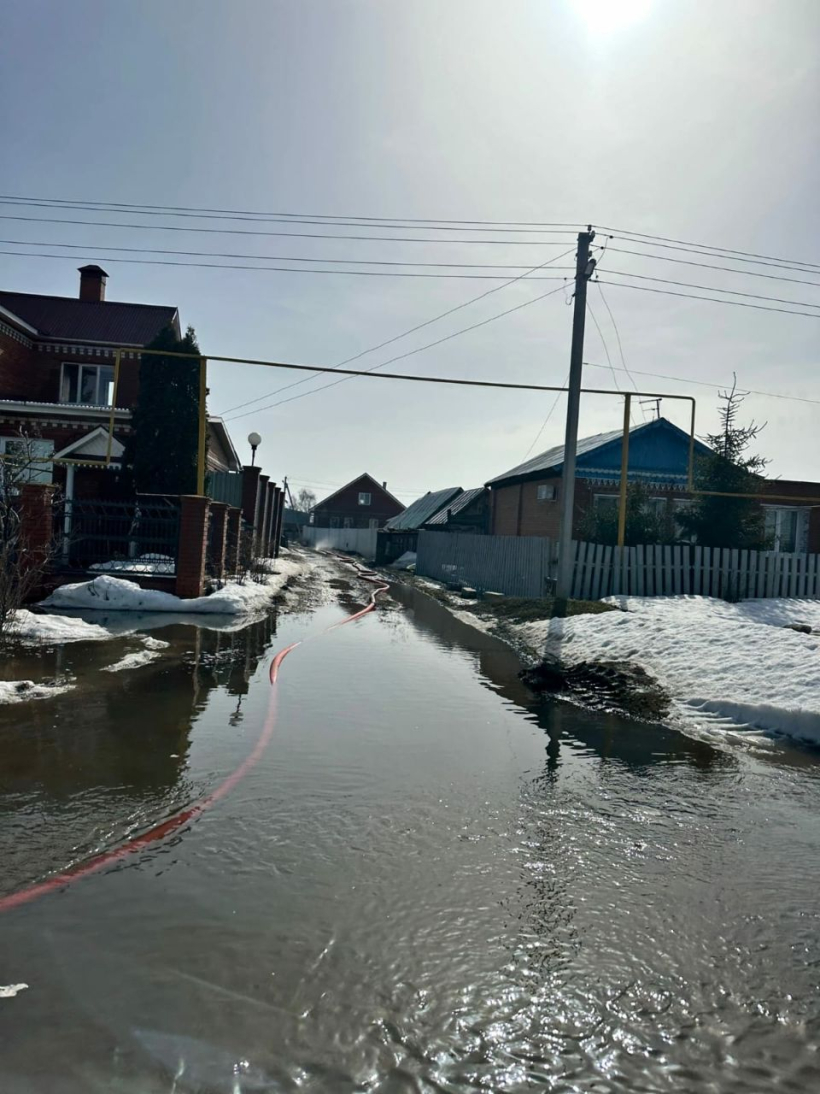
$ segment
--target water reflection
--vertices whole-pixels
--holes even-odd
[[[575,749],[579,744],[597,753],[602,759],[620,762],[638,770],[666,763],[684,763],[704,771],[731,766],[734,761],[731,755],[705,741],[694,739],[663,725],[629,719],[615,713],[583,710],[564,700],[540,699],[519,679],[521,663],[516,653],[507,645],[455,617],[433,598],[409,586],[398,585],[391,587],[391,595],[404,606],[415,627],[438,643],[452,648],[466,647],[474,651],[483,683],[512,704],[525,711],[547,734],[548,773],[556,773],[560,765],[562,742]]]
[[[128,642],[77,643],[56,649],[22,653],[5,667],[9,673],[31,671],[31,659],[37,658],[39,672],[74,681],[74,689],[55,698],[0,708],[0,862],[4,862],[0,892],[10,892],[22,883],[121,840],[129,833],[181,808],[201,792],[187,776],[192,729],[216,688],[238,699],[231,724],[241,721],[241,704],[251,678],[277,631],[275,612],[239,631],[189,626],[165,618],[161,638],[169,645],[160,658],[135,670],[112,673],[103,671],[133,647],[135,636]]]

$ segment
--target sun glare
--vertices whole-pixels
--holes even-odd
[[[574,0],[574,4],[592,32],[603,34],[613,32],[636,22],[645,17],[652,5],[652,0]]]

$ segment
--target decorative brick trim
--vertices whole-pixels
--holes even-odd
[[[13,339],[18,341],[30,350],[34,344],[32,340],[11,326],[0,320],[0,333],[4,334]]]

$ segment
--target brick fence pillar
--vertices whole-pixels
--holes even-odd
[[[176,595],[183,598],[199,597],[203,594],[208,536],[210,499],[206,497],[185,495],[180,498],[181,507],[176,577]]]
[[[212,563],[215,577],[220,580],[225,576],[226,570],[227,539],[228,525],[228,511],[229,507],[226,503],[210,501],[210,518],[211,524],[210,537],[210,546],[212,553]]]
[[[241,509],[234,507],[229,507],[226,516],[226,539],[225,570],[228,575],[235,575],[239,569],[239,559],[242,513]]]
[[[258,557],[266,557],[265,528],[268,517],[269,493],[268,489],[269,483],[269,475],[259,474],[259,500],[257,518],[255,530],[255,550]]]
[[[272,480],[267,487],[268,496],[267,517],[264,527],[264,543],[265,547],[264,554],[265,557],[273,557],[273,529],[275,521],[276,485]]]
[[[49,484],[25,483],[20,488],[20,538],[22,550],[22,563],[27,570],[35,567],[42,566],[47,562],[52,550],[54,541],[54,530],[53,501],[56,487]]]
[[[274,532],[273,549],[274,557],[279,557],[279,551],[281,540],[285,498],[283,489],[277,487],[276,511],[274,527]]]
[[[243,520],[252,528],[256,528],[259,498],[259,479],[261,472],[261,468],[257,466],[243,466],[242,501],[241,507]]]

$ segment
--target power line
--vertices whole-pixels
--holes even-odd
[[[618,346],[619,353],[623,368],[630,380],[633,386],[637,389],[637,385],[634,380],[626,363],[624,352],[618,326],[612,311],[601,286],[600,281],[596,281],[600,296],[608,313],[614,329]]]
[[[731,386],[724,383],[711,382],[691,379],[673,375],[633,369],[635,375],[647,376],[719,390]],[[815,405],[820,405],[820,399],[815,399],[782,393],[752,389],[745,389],[750,394],[766,397]],[[584,361],[585,366],[608,370],[611,366],[589,361]]]
[[[501,285],[496,286],[413,327],[374,346],[360,352],[338,363],[334,368],[340,367],[387,346],[424,328],[525,278],[528,273],[532,273],[571,254],[575,248],[571,248],[561,254],[545,261],[538,266],[532,267],[524,274],[518,276]],[[272,397],[280,392],[307,382],[312,377],[306,377],[261,396],[236,405],[228,409],[225,414]]]
[[[563,392],[559,392],[556,396],[549,410],[524,457],[525,462],[535,446],[546,428],[554,413]],[[568,375],[564,385],[568,384],[569,377]]]
[[[255,411],[248,411],[225,420],[229,421],[244,417],[249,414],[264,411],[316,393],[344,382],[356,376],[368,375],[387,365],[436,346],[480,327],[562,291],[563,285],[479,322],[443,337],[433,342],[399,355],[361,372],[349,370],[342,370],[347,374],[340,379],[320,387],[259,408]],[[469,386],[488,386],[483,381],[460,381]],[[441,382],[439,377],[426,377],[433,382]],[[504,384],[499,386],[517,387],[521,385]],[[334,371],[338,365],[321,371]]]
[[[620,390],[612,364],[611,356],[600,326],[592,308],[591,303],[587,299],[587,310],[592,318],[597,331],[613,376],[613,381],[617,390]]]
[[[147,254],[157,254],[196,257],[251,259],[262,262],[277,261],[380,266],[396,266],[448,268],[519,270],[532,271],[533,267],[527,264],[459,263],[382,260],[365,260],[348,258],[312,257],[265,255],[225,252],[211,252],[176,250],[146,247],[110,246],[65,243],[50,241],[0,240],[0,245],[9,246],[44,247],[55,247],[65,249],[88,251],[108,251]],[[546,246],[558,246],[558,244],[546,244]],[[570,269],[575,267],[560,267]]]
[[[763,261],[782,262],[788,262],[820,269],[820,264],[798,260],[785,259],[781,257],[725,248],[709,244],[698,243],[667,237],[602,226],[600,231],[612,232],[622,236],[631,236],[641,239],[679,245],[684,247],[706,249],[728,255],[737,255],[749,259],[755,259]]]
[[[121,222],[106,222],[0,214],[0,220],[10,220],[18,222],[60,224],[168,232],[191,232],[207,234],[221,234],[366,241],[371,242],[385,241],[411,243],[429,243],[490,246],[494,245],[543,246],[547,241],[536,239],[521,240],[497,239],[444,239],[421,237],[375,236],[262,230],[256,231],[246,229],[172,225],[156,225]],[[574,234],[566,230],[546,230],[543,234],[567,236]]]
[[[239,264],[191,262],[157,259],[130,259],[107,256],[104,261],[108,263],[170,266],[175,267],[241,270],[274,273],[297,273],[301,274],[388,278],[500,280],[505,274],[429,273],[408,271],[366,270],[338,270],[312,267],[308,268],[270,266],[259,266]],[[71,260],[70,256],[40,252],[32,252],[0,250],[0,254],[11,256]],[[538,276],[530,280],[557,280],[554,276]],[[87,258],[93,252],[94,248],[88,248]]]
[[[752,304],[741,301],[721,299],[721,298],[654,288],[643,285],[637,285],[621,282],[602,281],[601,283],[613,286],[627,288],[635,290],[689,299],[702,300],[721,304],[771,312],[815,318],[820,318],[819,313],[797,311],[757,304]]]
[[[820,288],[820,281],[812,281],[769,274],[754,270],[744,270],[723,266],[676,258],[664,255],[657,255],[646,252],[636,251],[623,248],[612,247],[608,249],[613,253],[626,254],[648,259],[711,269],[747,276],[752,276],[784,282],[801,284]],[[687,253],[707,254],[708,252],[699,252],[684,252]],[[797,267],[783,267],[790,269],[797,269]]]
[[[354,214],[343,215],[335,214],[274,211],[270,212],[190,206],[155,205],[143,203],[108,202],[95,199],[72,199],[35,197],[30,195],[0,195],[0,201],[7,203],[31,202],[39,207],[78,208],[84,205],[92,205],[115,211],[147,211],[156,215],[175,213],[208,213],[256,219],[264,217],[283,218],[287,221],[316,220],[322,223],[329,221],[363,221],[379,226],[400,222],[404,225],[416,224],[430,228],[443,225],[455,225],[457,230],[476,225],[510,229],[517,227],[534,230],[549,228],[575,230],[582,226],[580,222],[549,222],[524,220],[456,219],[452,218],[382,217]],[[675,248],[698,249],[703,253],[717,252],[721,254],[737,256],[760,263],[784,263],[820,269],[820,264],[797,259],[790,259],[689,241],[626,229],[603,226],[599,230],[629,237],[635,243],[645,240],[657,245],[661,243],[676,244]]]
[[[667,284],[687,288],[697,289],[712,292],[718,292],[750,299],[781,303],[802,307],[811,307],[820,308],[820,303],[791,300],[787,298],[777,298],[761,294],[757,294],[722,288],[715,286],[709,286],[649,276],[631,272],[608,269],[606,274],[631,277],[639,280],[648,281],[660,284]]]
[[[417,231],[426,230],[441,232],[467,231],[475,233],[498,234],[503,231],[529,235],[546,233],[544,228],[490,227],[481,226],[469,227],[466,222],[458,226],[442,223],[414,223],[410,221],[393,221],[385,220],[373,223],[369,218],[336,218],[330,223],[325,219],[290,214],[268,215],[264,214],[228,215],[213,213],[186,211],[160,211],[138,206],[120,206],[113,210],[105,203],[75,203],[68,205],[62,203],[33,200],[15,200],[0,198],[0,205],[15,207],[26,207],[72,211],[106,212],[117,211],[148,217],[169,217],[237,221],[253,223],[281,223],[371,228],[392,228]],[[545,234],[557,234],[551,230]],[[564,231],[559,234],[568,234]]]

